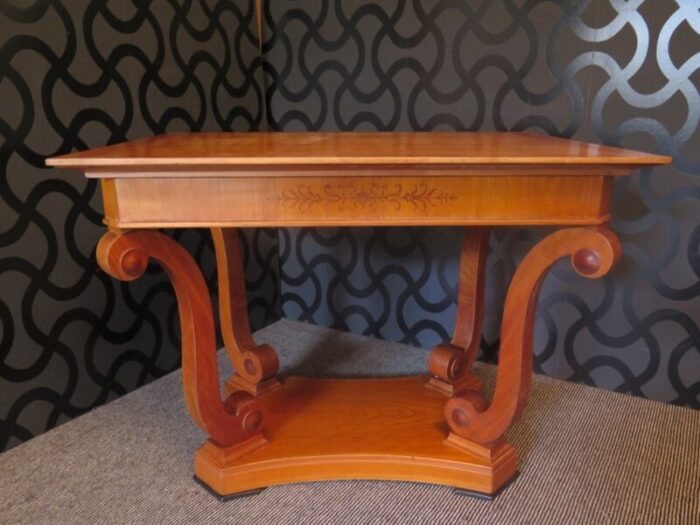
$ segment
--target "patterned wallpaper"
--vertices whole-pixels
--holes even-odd
[[[625,257],[610,277],[595,283],[578,278],[566,264],[558,264],[543,286],[536,329],[536,370],[550,375],[679,404],[700,407],[700,230],[697,207],[700,190],[699,118],[700,16],[698,0],[583,0],[386,0],[264,2],[264,80],[270,130],[525,130],[674,155],[674,166],[642,171],[616,184],[612,227],[623,241]],[[374,229],[297,229],[280,231],[281,294],[285,316],[426,347],[448,338],[454,322],[459,229]],[[498,345],[500,314],[506,288],[519,259],[545,231],[503,228],[492,233],[487,282],[488,294],[483,349],[491,360]]]
[[[700,16],[698,0],[395,0],[263,1],[264,39],[260,50],[254,0],[54,1],[0,2],[0,451],[175,369],[179,360],[176,310],[169,285],[155,266],[134,284],[117,283],[95,267],[94,248],[103,230],[98,187],[77,174],[42,167],[46,156],[173,130],[448,129],[522,129],[674,155],[674,166],[640,172],[616,185],[614,227],[624,243],[625,257],[614,273],[602,282],[581,282],[565,264],[557,266],[543,288],[536,331],[536,369],[551,375],[690,406],[700,407],[700,230],[698,218],[700,159],[698,152]],[[245,242],[251,317],[257,327],[277,318],[279,292],[288,317],[427,347],[447,338],[453,326],[459,228],[261,230],[246,232]],[[501,302],[518,261],[544,230],[503,228],[492,233],[483,358],[496,358]],[[197,257],[211,283],[214,277],[211,241],[205,232],[190,230],[175,233]]]
[[[126,1],[40,0],[25,2],[0,2],[0,451],[169,372],[179,365],[177,313],[171,288],[156,266],[134,284],[118,283],[97,268],[93,251],[102,232],[99,188],[76,173],[44,169],[45,157],[167,131],[186,130],[257,129],[264,118],[261,88],[254,71],[260,70],[254,3],[237,1]],[[258,327],[276,318],[277,274],[275,230],[257,230],[246,234],[246,253],[252,322]],[[211,282],[214,277],[212,244],[207,231],[189,230],[176,234],[201,262]]]

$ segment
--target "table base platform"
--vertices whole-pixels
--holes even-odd
[[[325,379],[290,377],[284,381],[282,387],[259,396],[265,411],[265,434],[233,447],[219,447],[210,440],[197,451],[195,458],[195,476],[218,495],[225,496],[285,483],[346,479],[398,480],[440,484],[483,494],[494,494],[516,475],[517,454],[509,444],[503,443],[490,458],[459,448],[446,440],[450,430],[444,416],[446,395],[425,387],[427,376],[412,376],[380,379]]]

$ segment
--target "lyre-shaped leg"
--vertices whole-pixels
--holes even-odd
[[[549,269],[560,258],[570,256],[574,269],[585,278],[597,278],[606,274],[619,258],[621,249],[616,236],[606,227],[589,228],[573,227],[552,233],[535,245],[520,264],[508,289],[502,323],[500,349],[495,392],[489,404],[481,397],[468,392],[448,400],[445,409],[445,416],[452,431],[447,441],[455,446],[464,448],[474,453],[487,455],[496,454],[502,449],[503,435],[522,413],[529,394],[533,357],[533,328],[538,297],[541,285]]]
[[[237,229],[232,228],[212,228],[211,232],[215,247],[217,264],[221,329],[227,353],[235,369],[235,373],[226,383],[227,391],[231,393],[241,389],[255,396],[279,387],[280,383],[276,376],[279,365],[277,354],[273,348],[268,345],[256,345],[251,334],[247,308],[242,251]]]
[[[464,230],[460,253],[456,322],[451,343],[438,345],[431,351],[428,364],[430,375],[427,386],[451,396],[465,390],[479,390],[480,381],[470,372],[479,349],[484,311],[484,290],[486,261],[490,232],[490,227],[468,227]]]
[[[221,401],[216,350],[215,327],[211,302],[208,289],[200,270],[188,252],[170,237],[156,231],[136,230],[122,233],[108,232],[101,239],[97,249],[97,258],[100,265],[107,273],[120,280],[131,281],[144,274],[150,257],[156,260],[168,274],[176,294],[180,319],[182,343],[182,380],[185,399],[192,418],[209,437],[215,448],[227,447],[231,450],[238,449],[252,450],[267,443],[262,434],[264,424],[262,404],[247,392],[237,392]]]

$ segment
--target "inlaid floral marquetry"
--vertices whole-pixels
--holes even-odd
[[[310,211],[314,208],[321,207],[337,209],[341,211],[350,209],[373,208],[383,207],[388,205],[398,211],[405,205],[425,209],[454,201],[458,198],[456,194],[424,183],[416,184],[405,187],[400,184],[355,184],[348,182],[328,184],[319,189],[303,183],[296,188],[281,191],[273,199],[286,206],[303,211]]]

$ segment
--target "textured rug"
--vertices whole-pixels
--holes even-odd
[[[340,524],[583,523],[699,524],[700,520],[700,412],[536,376],[528,409],[508,437],[521,453],[521,476],[492,503],[453,494],[451,488],[408,483],[364,481],[314,483],[271,487],[258,496],[221,503],[192,481],[192,457],[204,437],[188,417],[180,390],[180,373],[174,373],[0,455],[0,524],[129,524],[133,523]],[[425,372],[426,351],[336,332],[300,323],[281,321],[255,334],[257,341],[271,344],[279,350],[285,373],[336,376],[396,375]],[[494,368],[483,364],[478,373],[491,385]],[[231,373],[222,356],[222,373]]]

